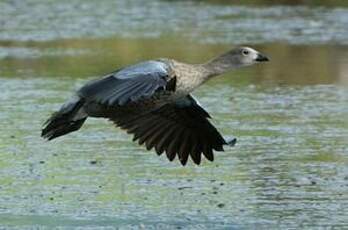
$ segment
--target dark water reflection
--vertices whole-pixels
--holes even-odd
[[[161,57],[169,57],[193,63],[203,62],[214,56],[231,48],[233,46],[221,45],[201,45],[182,40],[175,40],[171,38],[164,38],[160,39],[143,39],[139,40],[131,39],[68,40],[52,42],[0,42],[3,47],[2,58],[0,53],[0,65],[4,67],[0,69],[3,77],[9,77],[14,76],[23,77],[45,76],[50,77],[65,76],[77,78],[85,78],[94,75],[99,76],[126,65],[142,60]],[[223,82],[230,82],[238,84],[274,84],[297,85],[320,84],[333,84],[348,85],[348,46],[336,45],[317,45],[313,46],[280,44],[264,44],[252,46],[269,55],[272,61],[263,67],[258,66],[229,74],[230,76],[217,80]]]

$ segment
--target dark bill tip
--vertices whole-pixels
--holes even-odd
[[[264,62],[269,61],[269,58],[268,57],[264,55],[259,53],[257,56],[256,61],[260,62]]]

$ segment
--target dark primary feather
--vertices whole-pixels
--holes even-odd
[[[77,97],[74,97],[62,106],[60,110],[52,114],[50,118],[45,122],[45,126],[42,130],[41,135],[42,137],[48,139],[46,140],[51,140],[58,137],[77,130],[81,127],[87,118],[88,117],[82,117],[78,119],[74,119],[76,115],[83,105],[84,101]]]
[[[213,154],[213,150],[219,151],[223,151],[223,146],[226,142],[217,130],[209,121],[209,115],[190,95],[173,103],[168,104],[147,113],[139,113],[141,108],[125,112],[120,112],[123,110],[116,110],[119,112],[110,112],[108,116],[113,121],[122,128],[127,130],[128,133],[134,134],[134,140],[138,140],[139,144],[144,144],[148,150],[154,148],[159,155],[165,151],[169,160],[173,160],[177,154],[180,161],[184,166],[187,162],[189,155],[195,164],[200,164],[202,153],[210,162],[214,159]]]

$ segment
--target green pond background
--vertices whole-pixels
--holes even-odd
[[[274,229],[348,229],[348,5],[348,1],[283,1],[247,1],[209,0],[205,1],[117,0],[60,0],[1,0],[0,5],[0,229]],[[120,67],[152,58],[169,57],[192,63],[202,62],[234,46],[245,44],[255,48],[270,56],[271,62],[235,71],[210,81],[199,89],[194,94],[213,117],[212,121],[224,135],[238,137],[237,145],[221,153],[216,153],[214,162],[203,161],[199,167],[190,162],[185,168],[176,160],[169,162],[164,155],[159,157],[152,151],[146,151],[132,142],[130,137],[105,120],[89,119],[81,130],[48,143],[39,137],[42,124],[77,89],[87,81],[99,77]]]

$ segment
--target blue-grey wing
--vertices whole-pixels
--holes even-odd
[[[138,100],[148,98],[154,95],[155,92],[162,89],[165,90],[169,79],[169,66],[163,62],[157,61],[146,61],[120,70],[101,79],[89,83],[84,86],[78,91],[78,95],[88,100],[110,106],[121,106],[131,102],[137,102]]]

